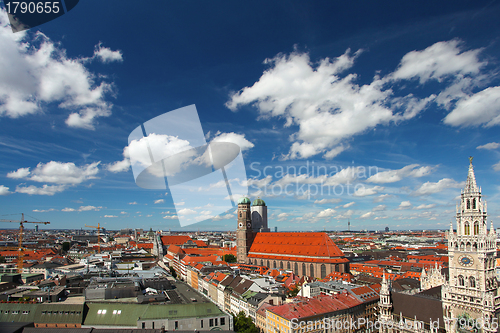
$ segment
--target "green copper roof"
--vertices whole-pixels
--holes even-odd
[[[238,200],[238,204],[250,204],[251,202],[247,197],[243,197]]]
[[[255,206],[264,206],[266,205],[264,201],[265,200],[263,200],[259,198],[258,198],[254,200],[252,205]]]

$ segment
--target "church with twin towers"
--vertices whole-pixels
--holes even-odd
[[[251,203],[248,198],[244,197],[238,200],[237,221],[237,263],[265,266],[271,269],[282,269],[291,271],[296,275],[323,279],[333,272],[345,273],[349,271],[348,262],[343,253],[326,233],[322,232],[271,232],[268,226],[267,207],[263,199],[258,198]]]

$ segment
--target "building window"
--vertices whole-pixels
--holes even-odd
[[[145,329],[145,322],[142,322],[142,329]]]
[[[479,223],[476,221],[474,224],[474,235],[478,235],[479,233]]]
[[[463,286],[465,285],[464,281],[464,277],[461,275],[459,275],[458,278],[458,284],[459,286]]]
[[[471,288],[475,288],[476,287],[475,278],[471,276],[469,279],[469,285]]]
[[[225,325],[225,319],[226,318],[222,317],[220,319],[220,325],[223,326]]]
[[[314,266],[311,262],[310,267],[310,276],[312,277],[316,276],[314,274]]]
[[[174,326],[175,329],[178,329],[178,321],[175,321]]]
[[[326,268],[325,264],[322,264],[321,267],[321,279],[324,279],[326,276]]]
[[[470,201],[471,200],[467,199],[467,209],[470,209]]]
[[[302,276],[303,276],[307,275],[306,268],[306,267],[305,263],[302,263]]]
[[[464,229],[464,234],[466,235],[470,235],[470,227],[468,222],[465,222]]]
[[[299,275],[298,272],[298,265],[296,262],[294,265],[294,271],[295,275]]]
[[[209,326],[211,327],[215,326],[214,325],[213,319],[209,319]]]
[[[218,326],[218,318],[215,318],[215,326]]]

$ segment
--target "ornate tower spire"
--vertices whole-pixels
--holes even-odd
[[[477,193],[480,191],[479,190],[477,186],[473,167],[472,163],[473,157],[471,156],[470,155],[469,160],[470,164],[469,167],[467,179],[464,191],[464,193]]]

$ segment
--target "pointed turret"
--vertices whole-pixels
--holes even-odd
[[[490,225],[490,229],[489,233],[492,235],[496,234],[495,233],[495,230],[493,225],[493,221],[491,219],[490,223],[491,221]]]
[[[472,155],[469,159],[470,163],[468,173],[467,179],[464,191],[464,193],[479,193],[479,190],[477,186],[473,167],[472,162]]]

